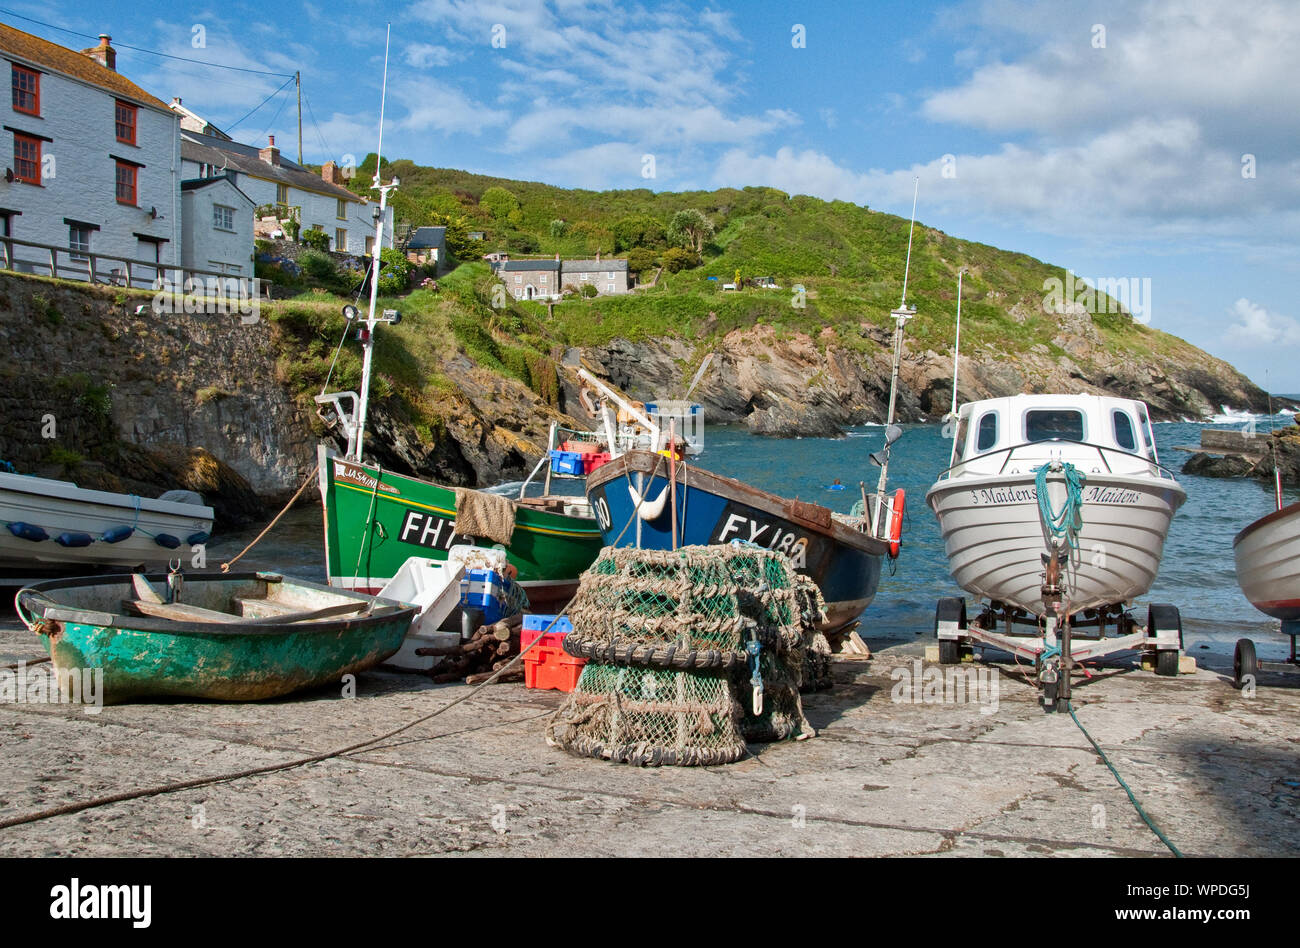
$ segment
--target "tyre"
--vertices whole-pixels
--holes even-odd
[[[965,598],[949,597],[939,600],[936,608],[935,631],[936,639],[941,624],[956,624],[957,628],[963,631],[967,628]],[[961,644],[959,640],[938,639],[940,664],[950,665],[959,664],[961,660]]]
[[[1253,682],[1258,680],[1258,664],[1255,646],[1252,639],[1244,638],[1237,641],[1234,654],[1233,677],[1234,687],[1241,689],[1248,679]]]
[[[1156,669],[1156,675],[1171,677],[1177,676],[1179,668],[1179,651],[1168,649],[1157,652]]]
[[[1170,604],[1153,603],[1149,607],[1147,629],[1148,637],[1155,638],[1158,633],[1172,631],[1177,632],[1178,648],[1182,649],[1183,643],[1180,611],[1176,607]]]

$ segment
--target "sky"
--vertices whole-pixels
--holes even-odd
[[[297,157],[297,102],[283,74],[302,73],[304,161],[348,163],[376,150],[386,24],[392,24],[383,151],[387,157],[569,187],[674,190],[765,185],[908,216],[919,179],[918,221],[958,237],[1030,254],[1092,280],[1134,280],[1149,288],[1149,322],[1229,361],[1273,392],[1300,392],[1300,179],[1300,3],[1295,0],[1018,0],[781,2],[627,3],[610,0],[359,0],[335,6],[320,0],[233,0],[217,5],[86,0],[0,0],[0,21],[77,49],[94,43],[73,34],[112,34],[120,71],[163,100],[175,98],[246,143],[262,145],[272,133],[287,157]]]

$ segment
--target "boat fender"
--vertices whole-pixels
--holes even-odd
[[[192,546],[205,543],[212,537],[209,533],[200,531],[193,534],[186,538],[186,543]]]
[[[589,388],[582,388],[579,393],[579,401],[589,417],[594,419],[598,417],[594,391]]]
[[[181,545],[180,539],[169,534],[163,533],[154,536],[154,542],[158,545],[170,549],[175,549]]]
[[[43,541],[49,539],[48,533],[41,527],[23,522],[10,522],[7,525],[10,532],[16,537],[35,542]]]
[[[632,484],[628,483],[628,491],[632,502],[642,520],[649,522],[653,521],[662,515],[668,495],[668,486],[664,487],[656,500],[646,501]]]
[[[102,541],[108,543],[117,543],[127,539],[132,536],[134,532],[134,528],[123,525],[119,525],[111,528],[103,533],[101,537]]]
[[[82,532],[64,532],[55,538],[55,542],[64,547],[71,548],[77,548],[89,546],[94,542],[94,538],[89,534]]]
[[[889,529],[889,557],[897,558],[901,548],[901,538],[905,500],[905,490],[900,488],[895,491],[892,506]]]

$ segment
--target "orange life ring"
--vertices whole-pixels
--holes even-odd
[[[900,553],[903,516],[905,501],[905,490],[900,488],[895,491],[892,506],[889,533],[889,556],[896,559]]]

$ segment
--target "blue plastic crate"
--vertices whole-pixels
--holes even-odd
[[[493,570],[481,569],[468,569],[461,583],[461,603],[463,607],[476,608],[482,612],[484,625],[494,623],[506,617],[506,592],[511,581],[503,575]]]
[[[583,463],[581,454],[574,452],[551,450],[550,454],[552,472],[557,474],[582,475],[584,471]]]
[[[524,614],[522,629],[528,631],[544,632],[548,631],[559,634],[566,634],[573,630],[572,623],[568,617],[561,617],[556,621],[557,617],[553,615],[539,614]]]

